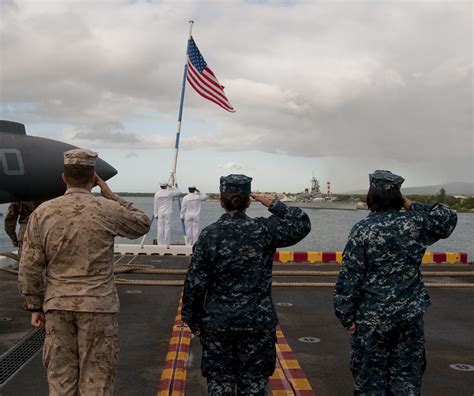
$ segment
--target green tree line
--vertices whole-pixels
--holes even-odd
[[[444,188],[441,188],[438,194],[434,195],[406,195],[406,197],[413,201],[430,204],[434,204],[439,202],[447,205],[451,208],[457,211],[462,212],[474,212],[474,196],[469,197],[465,198],[457,198],[451,195],[447,194]],[[366,194],[357,196],[359,200],[365,202],[366,200]]]

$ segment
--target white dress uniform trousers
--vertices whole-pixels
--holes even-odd
[[[201,206],[201,202],[207,199],[208,197],[205,193],[195,192],[194,193],[190,193],[185,196],[182,201],[180,215],[181,219],[184,219],[186,231],[186,245],[193,245],[196,241],[199,234],[199,225]]]
[[[166,246],[170,246],[171,222],[172,208],[173,198],[178,196],[182,193],[175,187],[162,189],[155,193],[154,200],[154,215],[157,220],[157,241],[158,245]]]

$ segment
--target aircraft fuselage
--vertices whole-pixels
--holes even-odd
[[[65,186],[61,178],[61,174],[63,170],[63,152],[77,147],[60,141],[27,135],[23,124],[0,120],[0,203],[16,201],[36,201],[50,199],[62,195],[65,191]],[[105,161],[99,158],[96,165],[96,171],[102,179],[108,180],[118,172]]]

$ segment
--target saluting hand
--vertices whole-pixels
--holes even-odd
[[[255,200],[261,203],[265,206],[268,207],[271,205],[272,201],[272,200],[268,198],[263,195],[254,194],[250,194],[251,197]]]
[[[410,210],[412,203],[413,202],[409,199],[405,197],[403,197],[403,205],[406,210]]]
[[[96,173],[95,176],[95,183],[101,190],[101,194],[104,198],[108,199],[112,199],[114,198],[114,194],[110,188],[104,180],[100,178]]]

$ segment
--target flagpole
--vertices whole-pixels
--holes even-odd
[[[184,103],[185,91],[188,69],[188,45],[187,47],[186,54],[183,77],[181,93],[179,112],[178,117],[177,130],[175,142],[173,163],[172,164],[172,168],[169,180],[169,185],[174,185],[178,187],[176,176],[176,172],[178,156],[181,128],[183,111]],[[186,230],[183,218],[181,219],[181,223],[183,234],[186,240]],[[189,36],[190,40],[192,36],[192,29],[194,21],[190,19],[189,23],[190,25]],[[178,196],[178,206],[180,212],[181,210],[181,200]]]
[[[185,91],[188,69],[187,61],[188,55],[188,51],[186,51],[186,57],[184,69],[183,79],[181,92],[180,105],[178,119],[177,130],[174,151],[174,156],[172,166],[172,170],[170,175],[169,184],[173,186],[176,182],[176,172],[179,147],[181,129],[183,109],[184,103]],[[189,22],[190,26],[189,35],[189,40],[192,36],[192,29],[194,21],[190,20]]]

